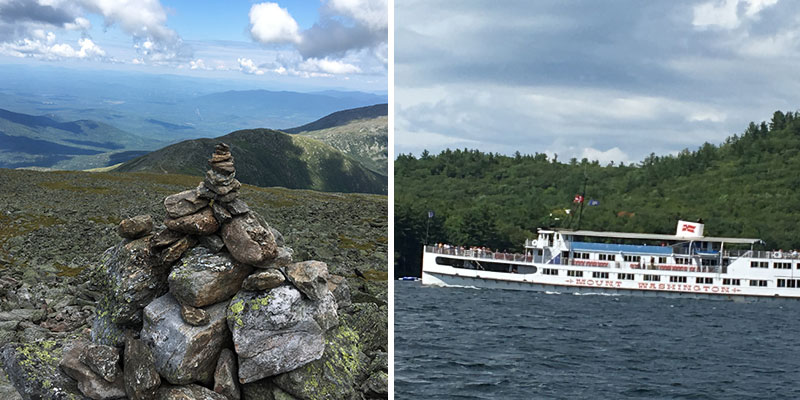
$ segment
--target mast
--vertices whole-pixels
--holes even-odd
[[[581,198],[579,214],[577,222],[577,226],[576,230],[580,230],[580,226],[582,214],[584,206],[586,199],[585,195],[588,178],[587,170],[586,169],[587,167],[585,166],[584,174],[584,178],[583,189],[581,194]]]

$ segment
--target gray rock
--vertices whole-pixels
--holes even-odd
[[[231,201],[236,198],[229,200],[225,199],[223,202],[223,196],[231,195],[238,192],[241,187],[241,183],[236,179],[232,179],[229,184],[208,186],[210,189],[218,195],[217,199],[224,203]],[[206,185],[211,185],[207,179],[205,182]]]
[[[231,202],[226,204],[225,205],[226,209],[233,215],[239,215],[244,214],[249,212],[250,210],[249,206],[242,199],[236,199]]]
[[[79,356],[79,360],[91,370],[109,382],[113,382],[120,376],[121,372],[119,365],[120,356],[119,349],[115,347],[103,345],[86,343],[83,350]]]
[[[152,216],[148,215],[139,215],[134,217],[123,219],[118,226],[118,232],[119,236],[129,239],[136,239],[146,235],[152,230],[154,225]]]
[[[315,320],[324,331],[326,331],[338,325],[339,321],[337,311],[337,305],[335,299],[331,293],[327,293],[321,300],[315,302],[316,308],[314,315]]]
[[[180,264],[175,267],[168,277],[170,291],[180,303],[196,307],[201,307],[219,302],[231,298],[240,288],[244,279],[250,274],[252,268],[234,260],[226,253],[214,253],[203,247],[196,247],[184,256]]]
[[[215,193],[208,188],[205,184],[205,182],[201,182],[197,187],[198,188],[194,189],[198,197],[209,200],[213,199],[216,197],[216,193]]]
[[[214,391],[223,395],[230,400],[238,400],[242,397],[237,381],[238,377],[236,361],[236,358],[232,350],[226,348],[222,350],[218,360],[214,377]]]
[[[65,348],[60,364],[61,369],[68,375],[77,381],[78,389],[89,398],[99,400],[125,398],[126,394],[124,386],[122,372],[118,369],[116,370],[110,381],[101,376],[96,373],[88,366],[80,360],[81,356],[87,349],[89,342],[83,341],[77,341]]]
[[[172,384],[184,384],[198,381],[208,385],[212,383],[217,360],[221,350],[230,345],[231,340],[226,323],[226,314],[227,301],[205,308],[209,316],[209,323],[204,326],[192,326],[185,323],[180,314],[180,305],[170,293],[155,300],[144,309],[144,323],[141,335],[142,339],[154,353],[157,372]]]
[[[336,400],[347,400],[358,397],[359,381],[363,376],[368,364],[369,359],[363,354],[358,333],[345,325],[341,325],[337,328],[330,330],[325,336],[326,345],[323,356],[319,359],[289,372],[277,376],[272,379],[274,384],[296,397],[304,399],[317,398]]]
[[[228,250],[235,259],[246,264],[253,265],[258,265],[269,261],[276,257],[277,253],[277,246],[272,232],[260,224],[252,215],[252,212],[234,217],[231,221],[222,227],[222,238]]]
[[[231,213],[224,207],[220,203],[216,202],[212,206],[212,210],[217,221],[221,224],[227,223],[232,217]]]
[[[319,261],[304,261],[292,264],[286,267],[286,275],[288,280],[311,300],[321,300],[328,292],[327,280],[328,274],[327,264]]]
[[[154,398],[161,383],[161,379],[154,365],[154,357],[148,346],[140,340],[129,337],[125,339],[124,362],[124,372],[125,390],[128,397],[132,400],[150,400]]]
[[[252,291],[260,291],[273,289],[281,285],[287,280],[281,271],[277,269],[267,269],[250,275],[242,282],[242,289]]]
[[[222,194],[216,196],[216,200],[222,203],[226,203],[234,201],[238,196],[238,190],[234,190],[230,191],[226,194],[222,195]]]
[[[152,300],[164,293],[168,288],[167,279],[168,267],[163,266],[157,256],[152,251],[147,237],[128,242],[124,241],[116,246],[111,248],[104,253],[101,270],[102,280],[101,284],[104,288],[104,296],[100,301],[100,307],[109,313],[112,322],[119,325],[135,325],[141,322],[141,309]]]
[[[210,167],[216,172],[222,174],[231,174],[235,173],[235,169],[233,161],[229,160],[227,161],[213,162],[209,163]]]
[[[207,312],[201,308],[197,308],[190,306],[185,305],[181,305],[181,316],[186,323],[193,326],[203,326],[209,324],[210,318]]]
[[[222,238],[215,234],[211,234],[213,235],[201,236],[199,241],[200,245],[208,249],[214,253],[221,251],[224,246],[224,242],[220,239]]]
[[[338,308],[346,308],[351,305],[350,290],[347,280],[343,277],[338,275],[329,274],[328,279],[328,289],[335,297]]]
[[[361,385],[361,391],[367,396],[371,398],[379,398],[384,399],[388,398],[388,374],[383,371],[379,371],[370,375],[366,381]]]
[[[207,206],[209,202],[208,200],[198,195],[197,190],[187,190],[182,192],[168,196],[164,200],[164,205],[168,216],[172,218],[177,218],[192,214]]]
[[[169,229],[180,232],[196,235],[204,235],[211,234],[217,231],[219,227],[219,225],[210,207],[206,207],[196,213],[172,219],[172,218],[166,219],[164,223]]]
[[[242,395],[244,399],[251,400],[296,400],[296,398],[273,384],[271,378],[267,378],[258,381],[242,385]]]
[[[9,379],[23,399],[61,400],[66,399],[89,399],[80,392],[77,386],[77,382],[64,373],[58,366],[63,354],[62,349],[56,341],[47,341],[36,343],[10,343],[0,348],[0,362],[8,375]]]
[[[167,386],[160,388],[157,394],[157,400],[227,400],[225,396],[222,395],[196,384],[192,384],[184,386]]]
[[[233,339],[239,363],[239,383],[247,383],[294,369],[320,357],[324,349],[323,331],[314,318],[318,310],[318,304],[303,297],[299,291],[292,286],[284,285],[267,292],[240,291],[231,301],[227,311],[228,325],[233,334]]]
[[[235,176],[235,172],[229,174],[219,173],[213,170],[207,170],[205,176],[205,181],[213,186],[226,186],[231,184],[234,180]],[[216,193],[220,194],[219,192]]]

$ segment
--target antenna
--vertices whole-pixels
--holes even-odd
[[[588,167],[588,162],[585,166],[584,171],[584,175],[583,190],[581,194],[582,198],[582,200],[580,203],[580,207],[579,214],[577,222],[577,226],[576,230],[580,230],[581,219],[585,201],[586,201],[585,192],[586,194],[586,187],[588,179],[588,175],[587,171]]]

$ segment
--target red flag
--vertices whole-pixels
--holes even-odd
[[[573,201],[575,203],[582,203],[584,199],[582,195],[578,194],[576,194]]]

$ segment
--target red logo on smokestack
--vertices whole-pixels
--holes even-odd
[[[684,224],[682,228],[682,231],[685,231],[690,233],[694,233],[695,229],[695,226],[692,225]]]

